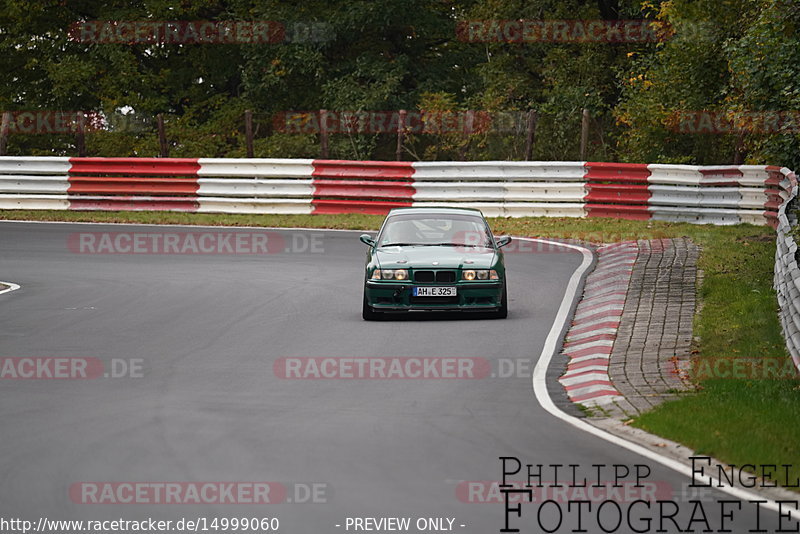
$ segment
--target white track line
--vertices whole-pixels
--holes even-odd
[[[584,247],[540,239],[516,238],[514,239],[536,241],[547,244],[566,247],[580,252],[583,256],[582,264],[572,273],[556,317],[546,340],[532,377],[532,385],[535,396],[542,407],[553,416],[585,432],[668,467],[690,479],[692,478],[692,471],[689,466],[679,461],[662,455],[643,446],[613,435],[563,411],[555,405],[547,390],[546,373],[552,359],[556,352],[581,280],[584,274],[592,264],[593,258],[592,252]],[[765,508],[778,512],[779,508],[777,502],[767,497],[736,487],[720,485],[720,481],[706,474],[702,481],[711,480],[714,488],[746,501],[766,501],[761,505]],[[783,514],[789,513],[796,521],[800,516],[799,511],[788,508],[780,508]]]
[[[21,288],[20,287],[19,285],[13,283],[0,281],[0,284],[8,286],[6,289],[0,290],[0,294],[2,294],[13,291]]]

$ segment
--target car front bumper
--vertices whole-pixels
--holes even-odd
[[[492,281],[467,282],[463,281],[449,284],[424,284],[408,282],[367,280],[365,284],[365,295],[367,304],[377,311],[396,312],[413,311],[486,311],[496,310],[500,308],[502,299],[504,282],[500,280]],[[453,297],[412,297],[412,287],[425,286],[453,286],[457,288],[457,295]]]

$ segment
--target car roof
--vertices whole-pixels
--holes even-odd
[[[455,214],[476,216],[483,217],[482,213],[479,209],[469,208],[443,207],[401,207],[391,209],[387,216],[402,214],[406,215],[409,214]]]

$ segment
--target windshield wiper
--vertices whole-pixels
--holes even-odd
[[[418,243],[405,243],[399,242],[397,243],[389,243],[380,245],[380,247],[405,246],[424,246],[424,244]]]

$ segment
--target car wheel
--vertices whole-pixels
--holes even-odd
[[[379,316],[378,312],[375,312],[372,307],[368,305],[366,295],[365,293],[363,299],[362,314],[362,318],[367,321],[378,320]]]
[[[504,283],[503,295],[502,293],[500,306],[496,314],[497,318],[503,319],[507,318],[508,313],[507,300],[507,289]]]

